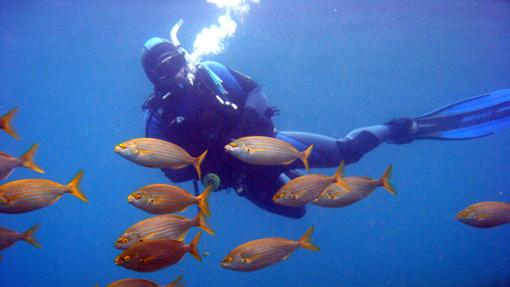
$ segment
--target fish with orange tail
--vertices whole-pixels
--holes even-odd
[[[188,245],[180,241],[167,239],[163,239],[139,243],[121,253],[115,260],[115,264],[126,268],[132,270],[140,272],[153,272],[178,263],[186,253],[189,253],[201,262],[201,258],[197,248],[201,233],[200,231],[195,237],[192,242]]]
[[[358,176],[348,177],[344,177],[346,184],[350,187],[350,191],[337,183],[330,184],[319,197],[313,200],[312,203],[320,206],[333,208],[338,207],[343,207],[354,203],[365,198],[370,194],[378,187],[384,187],[391,195],[396,195],[396,191],[390,182],[390,178],[392,173],[392,167],[390,164],[383,175],[379,180],[375,180],[368,177]]]
[[[84,173],[81,170],[67,185],[63,185],[50,180],[42,179],[26,179],[9,182],[2,185],[0,185],[0,213],[23,213],[39,209],[53,204],[59,200],[64,194],[69,193],[77,197],[84,202],[88,202],[88,200],[79,188],[79,184]]]
[[[293,251],[300,247],[314,251],[319,251],[319,248],[310,241],[313,231],[313,227],[310,227],[302,237],[298,241],[281,238],[268,238],[260,239],[248,242],[241,245],[232,250],[221,262],[221,266],[224,268],[237,271],[243,271],[245,272],[258,270],[263,268],[280,262],[286,259],[291,255]]]
[[[200,167],[207,153],[207,150],[197,157],[193,157],[181,147],[170,142],[154,138],[135,138],[119,144],[115,146],[114,151],[123,157],[142,166],[153,168],[174,169],[181,169],[190,165],[194,167],[200,180],[201,176],[201,171]]]
[[[202,211],[200,211],[195,218],[191,219],[181,216],[169,214],[160,215],[143,220],[135,224],[129,228],[120,236],[115,245],[116,249],[127,249],[141,242],[163,239],[172,239],[174,240],[183,241],[190,228],[195,226],[201,228],[209,234],[214,235],[214,232],[206,222]]]
[[[44,171],[32,160],[39,145],[35,143],[27,152],[20,157],[16,158],[6,153],[0,152],[0,180],[4,179],[11,175],[14,169],[18,167],[24,167],[35,171],[39,173],[44,173]]]
[[[327,176],[319,174],[313,174],[301,176],[293,179],[280,188],[273,197],[273,202],[280,205],[295,207],[302,206],[315,199],[331,184],[335,182],[343,186],[347,189],[351,189],[343,177],[343,172],[344,162],[342,162],[333,176]]]
[[[144,187],[134,192],[128,196],[128,202],[141,209],[147,212],[155,214],[163,214],[183,211],[193,204],[197,204],[199,208],[203,211],[205,215],[210,216],[210,212],[208,202],[208,198],[213,188],[212,186],[207,188],[199,196],[194,196],[183,189],[176,186],[165,184],[153,184]]]
[[[16,132],[11,125],[11,121],[13,117],[14,117],[18,110],[18,108],[17,107],[12,109],[7,113],[1,117],[0,118],[0,130],[3,130],[10,135],[16,139],[19,140],[19,136]]]
[[[15,244],[18,240],[23,240],[38,248],[42,247],[35,239],[33,236],[35,232],[39,229],[40,225],[35,225],[23,233],[20,233],[12,230],[0,227],[0,251],[1,251]]]
[[[179,277],[170,283],[166,285],[163,286],[156,283],[150,280],[129,278],[116,281],[106,286],[107,287],[184,287],[184,283],[180,281],[182,281],[182,276],[179,276]]]
[[[480,202],[469,206],[457,214],[456,217],[457,220],[465,224],[473,227],[482,228],[489,228],[497,226],[508,223],[510,223],[510,204],[503,202]]]
[[[302,161],[307,171],[310,169],[308,159],[313,149],[313,145],[311,145],[303,152],[298,151],[294,146],[282,140],[273,137],[255,136],[250,136],[237,139],[225,146],[225,151],[242,161],[254,165],[288,165],[298,159]]]

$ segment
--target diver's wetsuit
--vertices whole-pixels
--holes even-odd
[[[244,136],[257,135],[276,137],[290,143],[298,149],[302,151],[311,144],[315,144],[309,160],[310,166],[316,168],[336,167],[343,159],[348,163],[356,162],[366,153],[396,133],[387,124],[360,129],[352,132],[342,139],[337,139],[309,133],[275,131],[271,119],[275,110],[267,106],[267,99],[255,82],[247,77],[216,62],[204,62],[198,68],[193,86],[183,86],[175,87],[171,90],[157,87],[144,106],[148,112],[146,116],[146,136],[170,141],[182,147],[192,155],[197,156],[207,149],[208,153],[202,165],[202,174],[215,173],[221,178],[221,188],[234,188],[237,192],[265,210],[289,217],[300,218],[307,212],[304,207],[288,207],[276,205],[272,202],[272,197],[286,181],[301,174],[295,168],[303,168],[302,162],[298,160],[287,166],[261,166],[249,165],[224,152],[224,146],[234,139]],[[197,175],[192,166],[177,170],[167,169],[163,170],[166,176],[175,183],[196,179]]]

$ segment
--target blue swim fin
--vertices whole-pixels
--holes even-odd
[[[446,106],[427,114],[421,116],[414,119],[416,131],[414,135],[414,139],[438,139],[459,140],[476,138],[486,136],[510,128],[510,89],[505,89],[463,100]]]

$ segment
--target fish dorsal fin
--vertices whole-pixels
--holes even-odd
[[[2,172],[0,172],[0,180],[2,180],[8,177],[12,174],[13,170],[14,169],[12,169]]]

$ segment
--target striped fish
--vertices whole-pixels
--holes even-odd
[[[208,198],[213,188],[206,188],[203,193],[198,196],[194,196],[183,189],[176,186],[165,184],[152,184],[144,187],[134,192],[128,196],[128,202],[141,209],[147,212],[155,214],[163,214],[183,211],[191,205],[193,204],[197,204],[199,208],[203,211],[205,215],[210,216],[210,212],[208,202]]]
[[[106,286],[109,287],[159,287],[161,286],[160,285],[152,281],[144,279],[139,279],[127,278],[129,279],[125,279],[119,280],[108,285]],[[170,283],[161,287],[184,287],[184,283],[181,283],[182,279],[182,276],[179,276],[179,277]]]
[[[39,173],[45,173],[33,160],[34,155],[38,147],[38,144],[34,144],[27,152],[20,157],[16,158],[12,156],[2,152],[0,152],[0,181],[6,178],[12,173],[15,168],[20,167],[25,167],[33,170]]]
[[[312,203],[324,207],[343,207],[356,202],[366,197],[373,192],[376,188],[380,186],[384,187],[387,191],[393,195],[396,195],[396,191],[389,181],[392,173],[392,167],[390,164],[383,175],[379,180],[374,180],[370,178],[360,176],[348,177],[344,177],[346,184],[350,187],[350,191],[336,183],[330,184],[319,197],[313,200]]]
[[[267,238],[251,241],[241,245],[232,250],[221,262],[221,266],[224,268],[237,271],[254,271],[277,263],[288,258],[293,251],[300,247],[314,251],[319,251],[319,248],[310,241],[313,230],[311,226],[299,240],[295,241],[283,238]]]
[[[336,182],[347,189],[351,189],[345,182],[343,175],[344,162],[342,162],[333,176],[327,176],[319,174],[311,174],[298,177],[288,182],[278,190],[276,194],[273,197],[273,202],[280,205],[295,207],[302,206],[315,199],[332,183]]]
[[[135,224],[129,228],[120,236],[115,245],[116,249],[127,249],[141,242],[163,239],[171,239],[181,241],[183,241],[190,228],[196,226],[201,228],[209,234],[214,235],[214,232],[206,222],[202,211],[193,219],[189,219],[185,217],[171,214],[160,215],[143,220]]]
[[[137,244],[121,253],[115,260],[115,264],[126,268],[132,270],[140,272],[153,272],[175,264],[181,260],[185,253],[189,253],[201,262],[201,258],[197,248],[201,233],[200,231],[195,237],[192,242],[188,245],[180,241],[174,240],[164,239],[144,242]]]
[[[249,136],[237,139],[225,146],[225,151],[229,153],[240,160],[253,165],[289,165],[297,159],[302,161],[307,171],[309,171],[308,157],[309,157],[313,148],[312,144],[303,152],[298,151],[294,146],[284,141],[272,137],[256,136]]]
[[[158,168],[180,169],[188,166],[189,165],[193,165],[197,172],[198,178],[201,178],[201,172],[200,167],[207,153],[207,150],[197,157],[194,157],[190,155],[182,148],[172,143],[162,140],[154,138],[139,138],[135,139],[131,139],[114,147],[115,152],[127,159],[145,167]]]
[[[45,207],[53,204],[57,201],[66,193],[70,193],[85,202],[88,202],[87,197],[79,190],[79,184],[83,175],[83,171],[80,171],[66,186],[46,179],[27,179],[10,182],[0,185],[0,213],[22,213],[31,211]]]
[[[510,222],[510,204],[503,202],[480,202],[469,206],[460,212],[456,215],[456,219],[461,222],[470,226],[480,228],[488,228],[497,226],[508,223]]]
[[[18,109],[17,107],[11,110],[0,118],[0,130],[3,130],[10,135],[16,139],[19,139],[19,135],[16,132],[12,127],[11,125],[11,121],[14,116],[17,113]]]
[[[35,225],[23,233],[20,233],[12,230],[0,227],[0,251],[6,249],[14,244],[19,240],[23,240],[36,247],[40,248],[41,246],[35,239],[33,236],[35,232],[39,229],[40,225]]]

